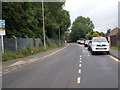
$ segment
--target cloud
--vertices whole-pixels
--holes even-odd
[[[109,29],[112,29],[118,26],[118,1],[120,0],[75,0],[77,1],[73,0],[75,1],[71,0],[66,0],[65,6],[64,9],[68,10],[70,13],[71,18],[70,16],[72,22],[79,16],[81,16],[90,17],[93,22],[95,26],[95,29],[94,30],[106,32],[108,28]]]

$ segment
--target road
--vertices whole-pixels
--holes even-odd
[[[93,55],[92,56],[90,52],[88,52],[87,48],[84,47],[80,45],[76,44],[72,43],[74,44],[71,44],[62,50],[50,56],[43,58],[42,62],[38,60],[38,61],[31,63],[20,68],[10,72],[3,75],[3,88],[118,88],[118,62],[116,61],[108,55],[101,54]]]

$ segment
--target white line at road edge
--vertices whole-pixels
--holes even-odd
[[[25,62],[24,60],[24,64],[23,62],[22,65],[25,64],[23,65],[30,63],[31,63],[38,60],[46,58],[55,54],[56,54],[56,53],[61,51],[69,46],[69,44],[63,48],[56,51],[48,55],[44,56],[40,58],[36,58],[31,60],[33,61],[29,61]],[[19,61],[9,66],[10,67],[14,67],[12,66],[18,65],[22,64],[20,63],[18,63],[23,61]],[[14,65],[14,64],[15,64],[16,65]]]
[[[32,63],[33,62],[41,59],[43,59],[53,55],[56,54],[58,52],[62,51],[64,49],[67,48],[69,46],[69,44],[63,48],[58,50],[48,55],[44,56],[42,58],[37,58],[32,60],[32,61],[27,61],[26,63],[25,61],[18,61],[18,62],[16,62],[8,67],[13,67],[19,65],[19,68],[23,67],[21,65],[22,64],[23,66],[29,63]],[[18,68],[15,68],[8,70],[6,68],[5,72],[3,74],[9,73],[11,71],[18,69]],[[22,62],[22,63],[21,62]],[[24,62],[24,63],[23,63]]]
[[[79,76],[77,79],[77,80],[78,85],[81,81],[81,78]]]
[[[108,55],[109,57],[118,62],[120,61],[116,58],[110,55]]]

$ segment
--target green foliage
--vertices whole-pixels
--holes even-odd
[[[108,29],[106,35],[106,36],[110,36],[109,35],[111,31],[111,29]]]
[[[92,37],[96,37],[99,36],[99,33],[95,32],[92,34]]]
[[[17,37],[23,37],[27,36],[33,38],[38,37],[42,39],[43,42],[43,25],[42,8],[42,3],[40,2],[3,2],[2,11],[2,17],[6,22],[6,31],[7,37],[11,37],[13,35]],[[60,28],[61,32],[61,40],[64,35],[65,32],[70,25],[70,16],[68,11],[62,9],[62,8],[65,3],[63,2],[45,2],[44,4],[45,22],[45,26],[46,38],[51,38],[55,39],[58,38],[58,31]]]
[[[120,50],[120,46],[111,46],[112,49]]]
[[[10,51],[6,51],[6,52],[2,54],[2,61],[12,60],[13,59],[20,58],[31,55],[41,52],[45,51],[44,50],[44,46],[43,45],[39,47],[33,47],[29,45],[26,49],[21,49],[15,52]],[[50,42],[46,45],[47,49],[48,50],[49,50],[59,47],[59,44],[58,43]],[[62,42],[61,46],[62,46],[65,44]]]
[[[93,31],[94,27],[94,26],[91,20],[89,20],[91,19],[87,17],[87,18],[80,16],[76,18],[72,25],[72,29],[71,27],[72,31],[70,35],[71,42],[72,40],[73,42],[79,39],[80,38],[85,38],[86,34]]]
[[[86,37],[87,40],[91,40],[92,38],[92,37],[91,33],[87,33],[86,36]]]

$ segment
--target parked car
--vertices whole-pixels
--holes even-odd
[[[104,37],[93,37],[92,42],[91,40],[88,48],[88,50],[90,50],[93,56],[96,52],[106,52],[108,55],[110,52],[110,46],[106,38]]]
[[[80,44],[80,40],[77,40],[77,43]]]
[[[85,41],[84,43],[84,40],[80,40],[80,43],[78,44],[84,45]]]
[[[85,40],[84,47],[88,47],[91,40]]]

